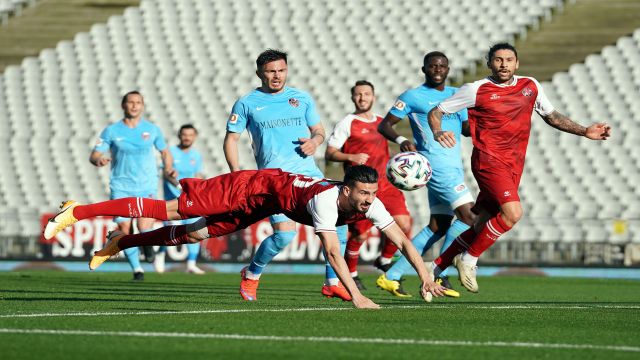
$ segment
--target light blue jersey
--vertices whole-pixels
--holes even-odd
[[[195,176],[202,171],[202,158],[200,153],[192,147],[186,152],[181,149],[176,145],[169,148],[173,158],[173,168],[177,173],[177,179],[190,178],[197,177]],[[166,200],[172,200],[176,198],[180,195],[181,191],[168,181],[165,179],[163,180],[164,198]]]
[[[250,135],[258,169],[271,168],[279,168],[285,171],[302,174],[314,177],[323,177],[312,156],[306,156],[301,152],[299,138],[310,138],[310,132],[309,127],[318,124],[320,120],[312,97],[305,92],[292,88],[286,87],[282,93],[274,94],[265,93],[256,89],[238,100],[234,105],[227,123],[227,131],[235,133],[242,133],[246,128]]]
[[[408,90],[399,96],[389,113],[401,119],[408,116],[413,133],[415,145],[418,151],[426,156],[434,169],[458,168],[462,170],[460,139],[463,122],[468,120],[467,110],[463,109],[457,113],[444,115],[442,121],[442,129],[454,132],[456,139],[456,145],[452,148],[445,148],[434,140],[433,134],[428,124],[427,117],[428,112],[442,101],[456,93],[458,89],[453,87],[445,87],[443,91],[428,87],[424,85]]]
[[[467,110],[465,109],[453,114],[443,116],[442,129],[454,132],[457,144],[452,148],[445,148],[436,141],[428,124],[427,113],[442,101],[456,93],[458,89],[451,87],[445,87],[443,91],[428,87],[424,84],[404,92],[396,101],[389,113],[401,119],[407,116],[411,125],[417,150],[428,158],[433,170],[432,177],[427,186],[430,209],[432,214],[444,214],[453,215],[453,210],[463,204],[474,201],[464,181],[463,167],[461,153],[460,140],[463,122],[468,120]]]
[[[158,172],[154,149],[161,151],[167,147],[162,133],[159,127],[142,118],[135,128],[128,127],[122,120],[107,126],[102,132],[94,150],[103,153],[111,151],[111,171],[110,184],[111,194],[136,192],[156,194],[158,185]]]

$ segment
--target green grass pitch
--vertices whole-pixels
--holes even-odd
[[[480,294],[463,293],[460,299],[435,299],[430,305],[418,298],[398,299],[374,287],[375,274],[364,276],[367,295],[384,307],[378,311],[353,309],[350,303],[324,298],[319,294],[323,276],[265,274],[261,282],[257,302],[243,302],[238,293],[239,275],[211,273],[200,277],[179,273],[156,274],[148,273],[143,283],[132,283],[128,273],[0,272],[0,358],[7,359],[352,359],[640,359],[640,281],[549,278],[539,277],[492,277],[479,279]],[[418,279],[409,276],[405,288],[417,295]]]

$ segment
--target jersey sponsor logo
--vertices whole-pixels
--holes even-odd
[[[194,159],[190,159],[190,164],[193,166],[195,166],[196,162],[196,160]]]
[[[298,117],[299,118],[295,118],[275,119],[256,123],[262,129],[269,129],[285,127],[298,126],[302,126],[302,118]]]
[[[186,207],[192,207],[193,205],[193,201],[189,200],[187,200],[186,203]]]
[[[512,195],[511,194],[510,191],[506,191],[503,193],[504,197],[508,197]]]
[[[259,106],[261,107],[256,107],[256,111],[260,111],[266,108],[266,106]]]
[[[143,132],[142,135],[143,140],[145,140],[145,141],[149,139],[150,137],[150,133],[148,132]]]
[[[364,128],[361,130],[361,134],[366,134],[370,132],[370,130],[366,128]]]
[[[528,87],[527,87],[522,90],[522,95],[526,97],[530,97],[533,93],[533,90]]]
[[[456,186],[455,186],[454,190],[456,193],[460,193],[467,189],[467,188],[465,184],[460,184]]]
[[[499,95],[494,93],[494,95],[493,93],[490,97],[490,100],[496,100],[500,98],[500,96]]]
[[[238,115],[236,114],[231,114],[229,118],[229,123],[234,124],[236,124],[238,119]]]
[[[399,100],[398,99],[394,105],[394,109],[395,108],[402,111],[403,110],[405,109],[406,105],[403,101]]]
[[[288,101],[289,103],[292,107],[297,108],[299,106],[299,102],[298,100],[294,98],[290,98]]]

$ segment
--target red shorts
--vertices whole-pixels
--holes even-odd
[[[501,205],[508,202],[519,201],[518,189],[522,173],[521,169],[512,169],[494,157],[485,153],[474,150],[471,163],[472,171],[479,187],[480,191],[472,211],[477,214],[482,210],[486,211],[491,215],[498,215]]]
[[[251,197],[248,193],[249,182],[255,174],[251,172],[235,172],[208,179],[185,178],[180,181],[183,191],[178,198],[178,212],[183,219],[203,216],[206,220],[209,234],[214,237],[228,234],[246,227],[274,213],[271,208],[258,203],[262,198]]]
[[[410,215],[404,196],[401,191],[392,185],[387,181],[379,181],[380,187],[378,191],[377,196],[382,202],[389,213],[393,216],[406,215]],[[349,230],[352,236],[356,236],[368,232],[374,224],[368,219],[364,219],[353,223],[348,224]]]

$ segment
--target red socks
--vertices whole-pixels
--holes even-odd
[[[358,242],[353,239],[349,239],[347,242],[345,256],[345,260],[348,266],[349,272],[353,273],[357,271],[357,266],[359,258],[359,251],[363,243]]]
[[[389,239],[385,237],[384,242],[384,246],[381,252],[381,257],[389,259],[392,258],[398,249],[398,247],[391,241]]]
[[[480,255],[495,243],[500,236],[512,228],[508,227],[499,214],[497,216],[489,220],[485,225],[477,236],[475,240],[467,250],[469,254],[476,257],[480,257]]]
[[[73,209],[73,216],[79,220],[97,216],[118,216],[132,218],[137,218],[141,217],[152,218],[160,220],[167,220],[166,201],[137,197],[127,197],[93,204],[83,205],[79,205]]]
[[[434,262],[438,267],[439,269],[443,270],[451,265],[455,256],[463,252],[469,248],[470,244],[476,236],[473,225],[471,227],[458,236],[451,244]]]
[[[126,235],[118,241],[118,247],[122,250],[133,247],[142,246],[151,246],[156,245],[163,246],[173,246],[190,243],[189,239],[187,235],[186,225],[180,225],[176,226],[167,226],[148,232],[132,235]]]

